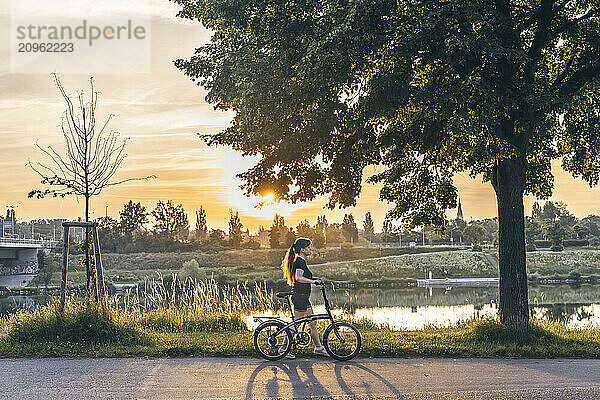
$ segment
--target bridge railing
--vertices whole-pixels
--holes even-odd
[[[50,240],[29,239],[21,238],[10,238],[0,237],[0,243],[15,244],[33,244],[45,246],[55,246],[59,243],[58,241]]]

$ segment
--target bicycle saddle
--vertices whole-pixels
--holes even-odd
[[[280,298],[285,298],[286,296],[290,296],[294,293],[290,291],[287,292],[280,292],[276,293],[276,296]]]

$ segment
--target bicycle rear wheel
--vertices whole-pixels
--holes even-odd
[[[264,358],[268,360],[278,360],[283,358],[290,352],[292,345],[292,337],[291,332],[287,329],[276,334],[278,330],[282,328],[285,324],[275,321],[267,321],[256,328],[253,335],[255,350]]]
[[[361,346],[361,338],[360,334],[356,328],[350,324],[345,322],[334,322],[325,329],[323,336],[323,344],[328,354],[334,359],[344,361],[349,360],[356,356],[360,350]],[[337,335],[334,329],[334,323],[337,328]]]

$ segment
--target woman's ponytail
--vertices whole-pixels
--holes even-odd
[[[285,255],[282,261],[281,267],[283,271],[285,280],[286,279],[289,286],[293,286],[295,280],[292,271],[292,267],[297,255],[294,248],[293,244],[288,250]]]

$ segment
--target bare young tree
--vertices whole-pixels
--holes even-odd
[[[90,98],[86,101],[83,90],[78,95],[77,107],[66,92],[56,73],[52,73],[55,82],[67,106],[60,125],[65,144],[64,154],[59,153],[52,145],[45,148],[36,143],[39,150],[49,159],[44,162],[34,162],[28,161],[28,166],[42,178],[41,183],[51,187],[41,190],[37,189],[29,192],[28,197],[43,198],[47,196],[62,197],[69,195],[83,196],[85,200],[85,221],[89,223],[90,201],[91,197],[100,194],[104,188],[121,184],[128,181],[149,179],[153,176],[138,178],[130,178],[114,181],[110,181],[126,157],[125,149],[127,140],[119,138],[119,133],[111,130],[107,130],[107,125],[115,114],[110,114],[102,125],[96,125],[96,111],[99,93],[95,90],[93,78],[90,78]],[[86,256],[85,261],[88,293],[90,289],[90,269],[88,243],[88,233],[86,228],[85,248]]]

